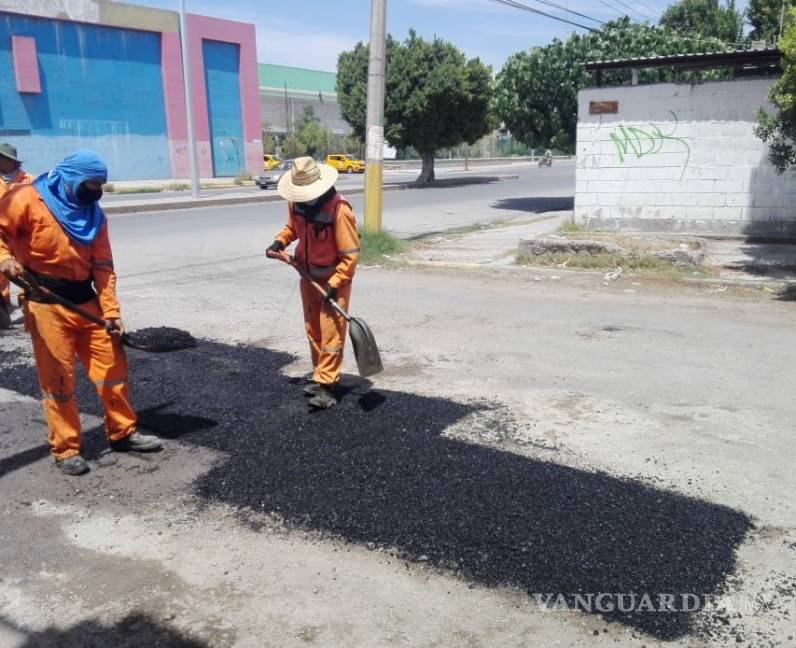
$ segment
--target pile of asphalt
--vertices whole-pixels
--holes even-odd
[[[182,349],[192,348],[196,346],[196,339],[188,332],[180,329],[169,327],[153,327],[140,329],[132,332],[128,332],[125,337],[131,342],[137,346],[150,347],[161,347],[165,349],[181,350]]]
[[[196,349],[163,355],[130,352],[133,394],[142,425],[162,435],[222,451],[219,462],[194,484],[197,495],[207,500],[277,517],[287,525],[374,548],[385,548],[408,560],[421,561],[481,585],[518,587],[532,594],[563,596],[571,604],[577,595],[613,593],[648,595],[657,607],[660,594],[708,596],[720,592],[735,567],[735,552],[751,525],[747,517],[729,508],[606,474],[575,469],[442,436],[446,428],[473,413],[492,417],[494,431],[513,425],[504,408],[381,390],[357,381],[338,407],[319,413],[309,413],[299,384],[280,373],[293,357],[267,349],[200,341]],[[693,614],[683,610],[655,613],[644,609],[597,611],[605,617],[666,640],[693,632]],[[10,363],[0,374],[0,386],[35,396],[37,392],[32,368]],[[80,380],[79,399],[84,410],[98,410],[88,381]]]

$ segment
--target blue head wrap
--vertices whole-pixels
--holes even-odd
[[[88,245],[92,243],[105,222],[105,215],[98,203],[83,205],[77,202],[77,189],[86,180],[98,180],[105,184],[107,177],[107,167],[97,154],[87,149],[80,149],[68,156],[50,172],[41,175],[32,184],[64,231],[71,240],[82,245]]]

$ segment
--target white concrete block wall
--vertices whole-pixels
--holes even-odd
[[[759,107],[768,107],[767,97],[772,79],[749,79],[698,84],[663,84],[585,89],[579,93],[579,120],[577,132],[577,169],[575,217],[593,229],[638,229],[676,231],[701,231],[728,234],[755,234],[796,238],[796,172],[778,175],[767,160],[767,146],[756,137],[753,129]],[[588,112],[591,101],[618,101],[618,114],[593,115]]]

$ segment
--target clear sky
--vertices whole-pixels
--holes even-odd
[[[358,41],[368,39],[370,0],[301,0],[290,2],[267,0],[186,0],[189,12],[254,23],[257,27],[259,62],[335,71],[338,53],[353,46]],[[403,38],[411,27],[424,37],[439,36],[454,43],[469,56],[477,56],[497,70],[509,55],[532,46],[545,44],[555,37],[566,37],[573,31],[583,31],[551,19],[496,4],[488,0],[388,0],[388,30],[394,37]],[[626,12],[641,22],[647,16],[656,19],[669,3],[665,0],[547,0],[599,20],[611,20]],[[588,25],[598,24],[541,4],[539,0],[518,0],[524,4]],[[134,0],[132,3],[177,10],[179,0]]]

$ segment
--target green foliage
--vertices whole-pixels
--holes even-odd
[[[385,231],[381,231],[377,233],[371,233],[362,231],[359,233],[361,246],[360,263],[364,265],[381,264],[391,261],[390,256],[399,254],[405,250],[407,246],[405,242]]]
[[[779,42],[779,47],[783,56],[783,75],[771,88],[769,98],[776,110],[775,114],[769,114],[763,109],[759,110],[756,134],[769,145],[769,159],[780,173],[796,165],[796,94],[796,7],[790,10],[788,26]]]
[[[754,40],[763,40],[770,44],[775,44],[779,38],[783,1],[785,8],[785,26],[793,21],[793,13],[789,10],[796,4],[796,0],[749,0],[747,11],[748,20],[752,27],[750,38]]]
[[[252,174],[246,169],[241,169],[237,175],[234,180],[234,184],[241,187],[244,183],[253,181]]]
[[[428,42],[411,30],[406,40],[401,43],[388,36],[386,46],[385,111],[384,119],[385,136],[390,145],[399,148],[413,148],[433,164],[433,152],[438,149],[455,146],[463,142],[472,144],[495,126],[490,111],[492,91],[491,69],[476,59],[468,59],[453,44],[438,38]],[[365,134],[367,87],[368,48],[360,42],[353,50],[341,53],[338,60],[337,91],[342,115],[351,125],[356,136],[364,140]]]
[[[626,17],[606,24],[600,31],[583,36],[574,34],[566,41],[555,40],[546,46],[515,54],[509,58],[497,78],[496,101],[497,113],[516,138],[532,147],[552,148],[569,153],[574,151],[577,116],[577,93],[592,80],[584,65],[586,61],[720,50],[731,48],[716,39],[680,36],[667,29],[646,24],[636,24]],[[720,78],[724,72],[677,72],[669,70],[640,70],[639,79],[643,83],[704,78]],[[603,85],[618,85],[630,82],[631,72],[627,70],[603,74]]]
[[[720,0],[680,0],[668,7],[661,17],[659,22],[660,26],[675,33],[693,36],[712,37],[730,43],[740,42],[743,36],[743,12],[736,10],[734,0],[727,0],[724,6]]]

